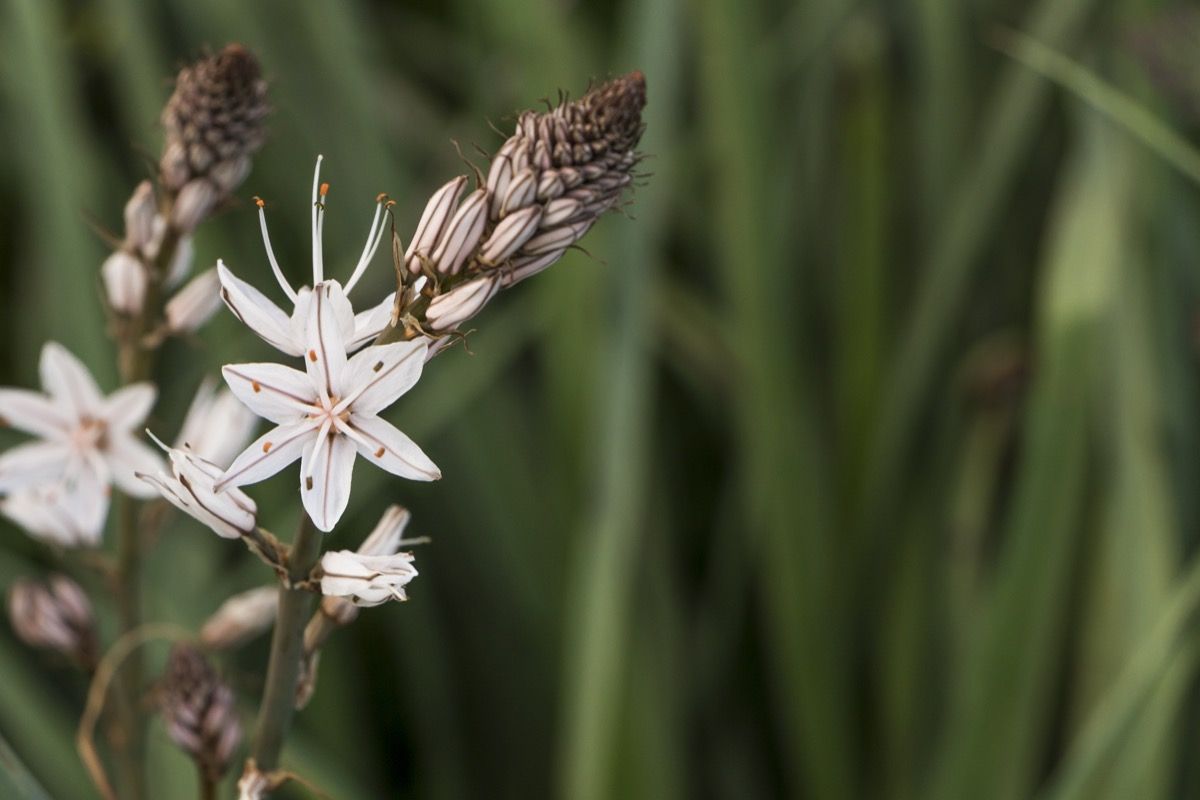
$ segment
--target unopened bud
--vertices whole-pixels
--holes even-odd
[[[176,645],[170,653],[161,685],[160,710],[170,739],[196,761],[198,767],[210,781],[217,782],[223,777],[242,738],[242,730],[231,689],[221,681],[205,657],[196,649],[187,645]]]
[[[273,626],[277,614],[278,594],[277,588],[267,586],[244,591],[226,600],[204,624],[200,632],[200,641],[209,649],[218,650],[235,648],[257,637]]]
[[[497,225],[491,235],[481,248],[479,256],[480,262],[486,265],[494,265],[503,262],[524,245],[537,231],[542,219],[543,211],[542,206],[532,205],[506,217]]]
[[[413,557],[411,553],[397,553],[392,555],[370,556],[348,551],[332,551],[324,554],[320,564],[320,586],[323,595],[348,598],[361,607],[376,606],[393,599],[401,601],[408,600],[404,588],[418,573],[412,565]]]
[[[179,192],[172,210],[171,224],[176,230],[189,235],[208,215],[214,207],[218,198],[217,188],[212,182],[204,178],[195,178],[187,183]]]
[[[489,275],[457,286],[448,292],[433,299],[426,312],[426,320],[431,330],[440,332],[451,331],[478,314],[499,289],[500,283],[499,276]]]
[[[20,639],[31,646],[55,651],[64,655],[86,668],[94,666],[97,655],[97,636],[92,605],[79,585],[65,575],[54,575],[45,584],[26,579],[18,580],[10,587],[8,595],[8,611],[13,630]]]
[[[202,273],[187,284],[166,304],[164,312],[169,330],[174,333],[189,333],[194,332],[204,325],[216,312],[221,304],[219,275],[214,267]]]
[[[410,271],[417,273],[421,271],[421,260],[430,258],[449,221],[467,180],[465,176],[459,176],[442,186],[428,201],[405,256]]]
[[[116,312],[123,315],[132,316],[139,314],[143,308],[148,281],[145,268],[138,258],[121,249],[107,258],[101,268],[101,276],[109,306]]]
[[[438,272],[445,274],[456,274],[468,256],[478,244],[487,220],[487,199],[485,190],[479,189],[468,196],[451,219],[431,258]]]
[[[295,710],[301,710],[307,706],[315,692],[317,682],[320,653],[319,649],[305,653],[300,662],[300,670],[297,680],[294,704]]]
[[[139,184],[125,206],[124,211],[125,233],[125,248],[135,252],[143,250],[154,238],[154,223],[157,212],[157,205],[152,184],[147,179]]]

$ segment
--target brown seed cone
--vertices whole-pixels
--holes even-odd
[[[177,645],[171,651],[161,684],[160,709],[169,736],[173,742],[196,761],[198,766],[211,781],[218,781],[226,773],[235,751],[242,739],[242,730],[231,689],[221,681],[203,654],[191,646]]]
[[[161,119],[166,133],[166,142],[160,164],[161,183],[176,200],[176,226],[189,231],[220,201],[237,187],[249,171],[250,157],[263,143],[265,136],[264,120],[269,112],[266,84],[256,57],[241,44],[229,44],[218,54],[204,58],[180,71],[174,92],[164,108]]]
[[[419,293],[400,291],[398,317],[404,324],[401,336],[448,334],[483,308],[495,293],[546,269],[586,233],[603,213],[614,206],[633,179],[632,170],[641,158],[635,150],[645,127],[641,117],[647,99],[644,74],[633,72],[596,87],[576,101],[563,102],[546,113],[526,111],[518,119],[516,131],[493,156],[485,184],[457,204],[467,179],[459,177],[440,189],[429,202],[403,259],[408,272],[405,281],[410,287],[420,273],[431,278]]]

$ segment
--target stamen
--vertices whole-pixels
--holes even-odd
[[[371,227],[361,255],[350,278],[347,282],[344,291],[347,295],[356,284],[373,257],[383,237],[384,229],[380,224],[382,212],[388,199],[385,194],[380,194],[377,198],[377,206]]]
[[[321,219],[324,206],[320,199],[320,169],[323,159],[323,155],[318,155],[314,172],[312,194],[312,210],[311,214],[312,228],[312,254],[314,287],[323,281],[323,258],[321,242],[321,236],[322,230]]]
[[[323,446],[329,437],[330,429],[333,423],[331,419],[327,417],[323,422],[320,429],[311,454],[309,460],[305,476],[311,487],[312,475],[319,455]]]
[[[286,295],[294,304],[297,299],[297,295],[285,278],[278,263],[269,237],[264,208],[265,204],[261,199],[256,197],[255,201],[257,205],[261,231],[265,247],[274,276]]]

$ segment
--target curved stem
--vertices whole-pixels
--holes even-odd
[[[312,594],[294,586],[307,578],[320,555],[321,535],[305,515],[288,555],[288,571],[291,587],[282,586],[279,591],[278,614],[273,634],[268,670],[251,754],[260,770],[267,772],[277,769],[284,740],[294,712],[295,694],[303,652],[303,632],[311,607]]]

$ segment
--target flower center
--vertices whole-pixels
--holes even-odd
[[[107,445],[107,424],[102,420],[87,416],[80,418],[80,423],[72,432],[70,441],[73,448],[79,451],[104,450]]]

